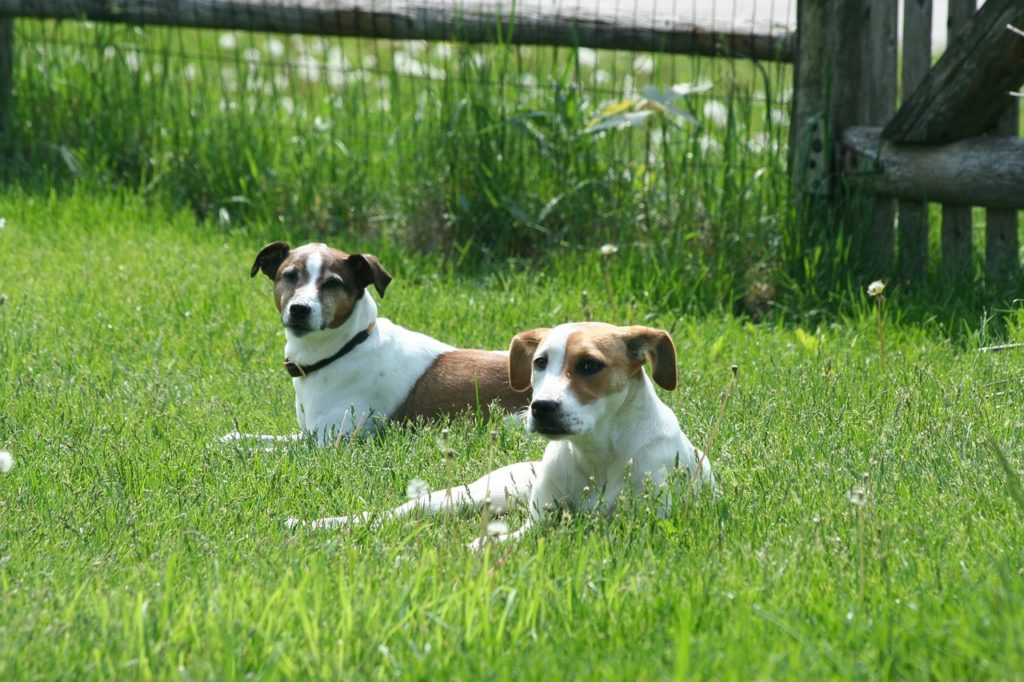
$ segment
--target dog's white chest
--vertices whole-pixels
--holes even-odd
[[[323,442],[329,442],[337,433],[372,432],[376,427],[377,420],[390,416],[403,402],[418,379],[440,354],[450,351],[452,347],[429,337],[395,325],[385,318],[378,318],[372,336],[346,356],[308,376],[293,379],[296,398],[296,416],[301,428]]]

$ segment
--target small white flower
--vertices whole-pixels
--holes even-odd
[[[703,113],[705,118],[717,127],[721,128],[726,126],[728,122],[729,112],[725,104],[720,101],[711,99],[705,102],[703,109]]]
[[[221,207],[218,211],[218,222],[221,227],[225,227],[231,224],[231,217],[229,212],[226,207]]]
[[[430,489],[428,484],[425,480],[418,478],[413,478],[407,483],[406,494],[408,499],[416,499],[428,493]]]
[[[598,56],[596,51],[592,49],[584,47],[577,48],[577,59],[581,67],[592,68],[598,63]]]
[[[10,452],[4,450],[0,450],[0,473],[7,473],[14,467],[14,459]]]
[[[614,244],[607,243],[601,246],[600,251],[601,255],[607,258],[612,256],[618,252],[618,247]]]
[[[124,55],[126,64],[129,70],[133,73],[137,73],[140,69],[142,57],[138,51],[133,50],[129,50]]]
[[[882,280],[876,280],[871,282],[867,288],[867,294],[872,297],[877,297],[883,294],[885,287],[885,282]]]
[[[265,46],[268,52],[272,57],[279,58],[283,56],[285,51],[285,46],[283,42],[276,38],[271,38],[266,41]]]
[[[314,131],[321,133],[328,132],[331,128],[333,123],[331,119],[326,119],[320,116],[315,116],[313,123],[313,127]]]
[[[218,41],[219,47],[223,50],[234,50],[237,44],[235,33],[228,32],[220,34]]]
[[[654,63],[653,58],[648,55],[642,55],[635,58],[633,62],[633,70],[640,74],[651,74],[654,69]]]
[[[5,229],[6,225],[6,218],[2,217],[0,217],[0,230]]]
[[[495,537],[508,534],[509,530],[508,526],[504,521],[494,520],[487,524],[486,530],[488,537]]]
[[[243,60],[247,63],[249,70],[255,70],[259,65],[262,59],[262,54],[259,49],[251,47],[244,49],[243,54]]]
[[[296,63],[296,67],[299,77],[306,82],[316,82],[320,77],[321,66],[317,59],[311,55],[302,55]]]

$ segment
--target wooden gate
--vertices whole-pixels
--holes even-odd
[[[800,0],[798,11],[792,168],[795,192],[806,202],[851,203],[856,194],[869,194],[870,207],[845,214],[850,231],[859,231],[867,251],[860,258],[879,276],[895,275],[913,282],[924,272],[928,250],[928,201],[942,203],[941,270],[944,276],[959,277],[969,272],[972,261],[972,206],[985,206],[986,276],[995,283],[1011,282],[1019,272],[1018,210],[1024,209],[1024,142],[1019,137],[1019,111],[1014,91],[1024,80],[1024,38],[1013,27],[1024,26],[1024,4],[1018,0],[989,0],[975,13],[975,0],[949,0],[949,47],[933,67],[931,38],[932,4],[929,0],[906,0],[903,17],[903,62],[898,75],[897,2],[866,3],[855,0]],[[896,111],[897,89],[902,90],[901,105]]]

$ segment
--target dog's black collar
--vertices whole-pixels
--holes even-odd
[[[373,329],[373,324],[370,327],[360,332],[353,337],[334,354],[313,364],[304,366],[290,361],[286,359],[284,363],[285,370],[294,378],[305,377],[309,374],[326,366],[346,355],[356,347],[368,338]]]

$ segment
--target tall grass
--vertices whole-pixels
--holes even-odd
[[[724,60],[569,49],[388,42],[18,20],[14,132],[6,139],[4,179],[23,186],[125,187],[156,200],[184,206],[223,225],[262,225],[268,236],[287,231],[389,240],[410,248],[439,252],[462,268],[486,270],[515,258],[538,264],[553,253],[590,253],[606,241],[626,248],[635,262],[659,276],[634,283],[637,291],[658,287],[657,294],[673,305],[703,309],[748,307],[760,315],[772,298],[781,236],[789,218],[785,170],[787,67]],[[637,103],[646,84],[663,90],[677,83],[710,84],[711,88],[675,102],[697,121],[666,113],[629,128],[591,132],[588,127],[608,104],[624,100]]]

